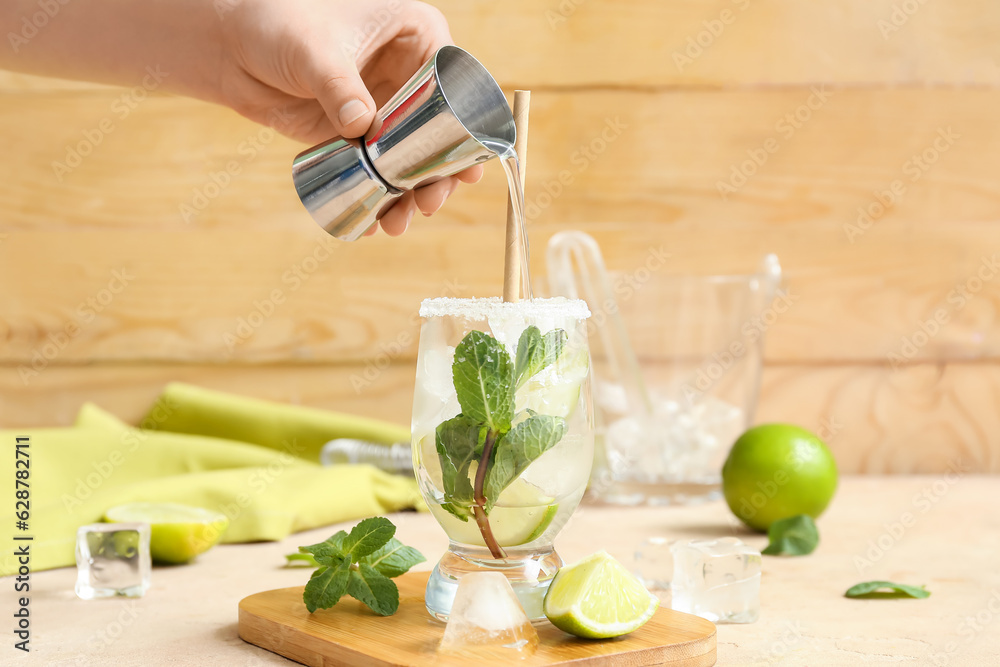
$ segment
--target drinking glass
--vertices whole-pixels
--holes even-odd
[[[631,401],[606,356],[595,353],[595,398],[599,438],[604,454],[598,457],[600,483],[592,484],[592,492],[604,501],[619,504],[692,504],[720,497],[721,468],[735,439],[752,424],[760,386],[765,332],[788,309],[789,303],[781,293],[774,300],[778,268],[776,273],[682,276],[655,275],[618,304],[640,368],[644,401]]]
[[[593,461],[593,424],[586,319],[590,313],[584,301],[560,298],[505,303],[497,299],[438,299],[423,301],[412,422],[412,452],[415,475],[425,502],[450,539],[449,548],[430,575],[425,598],[427,609],[436,619],[447,620],[461,576],[478,571],[496,571],[505,574],[531,620],[543,619],[542,599],[561,562],[552,541],[576,509],[587,487]]]

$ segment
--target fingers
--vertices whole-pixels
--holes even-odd
[[[459,181],[470,184],[478,183],[481,179],[484,173],[484,165],[478,164],[455,175],[455,176]]]
[[[382,229],[390,236],[398,236],[402,234],[407,230],[416,210],[416,205],[414,199],[414,192],[410,191],[401,196],[391,208],[381,217],[380,222]]]
[[[449,177],[419,188],[413,191],[415,202],[420,211],[424,216],[428,216],[439,210],[458,184],[457,178]]]
[[[367,131],[374,119],[376,106],[361,77],[354,62],[348,58],[340,49],[332,48],[312,55],[312,59],[308,66],[309,70],[308,79],[313,92],[326,114],[336,133],[345,137],[359,137]]]
[[[456,177],[449,177],[415,190],[407,192],[398,199],[393,206],[382,215],[380,222],[382,229],[390,236],[398,236],[404,233],[411,223],[415,213],[418,209],[426,218],[439,210],[453,191],[457,188],[459,181]],[[364,235],[372,235],[374,227]]]

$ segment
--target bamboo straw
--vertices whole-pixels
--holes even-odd
[[[506,225],[506,237],[504,266],[503,302],[516,302],[520,301],[521,275],[521,255],[522,249],[521,230],[517,222],[511,202],[508,199]],[[527,162],[528,121],[530,101],[530,91],[515,90],[513,102],[513,114],[516,130],[515,149],[519,161],[521,186],[524,187]]]

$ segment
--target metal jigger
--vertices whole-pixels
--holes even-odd
[[[330,234],[345,241],[352,241],[362,236],[391,203],[405,192],[459,172],[497,155],[480,140],[491,139],[514,144],[516,131],[511,110],[499,85],[479,62],[467,52],[455,46],[446,46],[439,49],[385,106],[378,111],[372,126],[362,139],[336,138],[304,151],[295,158],[292,169],[295,188],[303,204],[318,224]]]

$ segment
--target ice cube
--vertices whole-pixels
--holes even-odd
[[[672,585],[672,609],[697,615],[717,623],[753,623],[759,618],[759,594],[761,574],[761,554],[736,538],[727,537],[713,540],[689,540],[676,542],[671,548],[674,561]]]
[[[635,413],[612,422],[607,429],[606,447],[611,469],[616,479],[646,483],[679,482],[717,482],[717,474],[729,447],[745,426],[742,410],[725,402],[713,399],[690,406],[683,406],[676,401],[656,399],[651,414]]]
[[[453,382],[452,370],[455,348],[449,346],[442,348],[422,348],[417,359],[417,387],[415,392],[411,428],[414,438],[418,439],[427,434],[432,434],[440,423],[457,415],[461,410]]]
[[[81,599],[91,599],[115,596],[141,597],[149,587],[151,579],[150,528],[146,523],[100,523],[80,527],[77,532],[76,555],[78,574],[75,590]]]
[[[656,593],[668,592],[671,587],[671,580],[673,576],[674,560],[671,550],[674,541],[660,536],[654,536],[644,540],[637,546],[634,557],[636,563],[635,572],[647,589]]]
[[[531,624],[505,575],[498,572],[474,572],[461,576],[440,648],[444,651],[485,651],[493,656],[517,657],[534,651],[539,641],[537,633]]]

